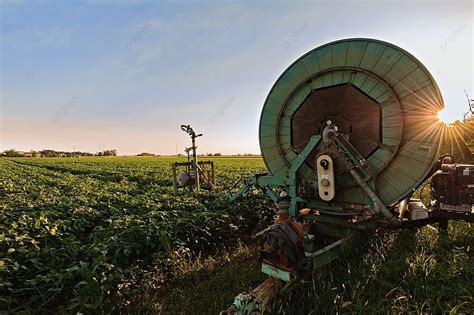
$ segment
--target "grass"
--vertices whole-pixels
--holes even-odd
[[[314,278],[304,283],[288,296],[282,299],[279,307],[273,311],[283,314],[309,314],[315,311],[326,313],[356,312],[361,313],[385,313],[389,312],[404,313],[425,313],[464,312],[471,313],[474,309],[474,300],[472,294],[474,290],[474,263],[471,249],[474,239],[471,225],[457,222],[450,225],[448,234],[441,234],[429,227],[414,231],[387,232],[376,236],[358,252],[345,257],[315,273]]]
[[[159,290],[149,290],[137,300],[130,304],[130,307],[122,308],[121,312],[134,313],[186,314],[217,314],[223,309],[228,306],[235,296],[243,290],[250,288],[265,278],[259,271],[259,267],[257,263],[257,248],[253,246],[247,246],[240,244],[236,247],[222,250],[211,256],[192,259],[178,255],[177,262],[180,272],[164,286]],[[153,280],[145,285],[150,286]]]
[[[302,280],[300,284],[288,294],[278,297],[269,313],[276,314],[394,313],[471,313],[474,309],[474,262],[472,251],[474,240],[473,228],[469,223],[452,222],[446,234],[428,226],[417,230],[393,231],[382,231],[329,265],[315,271],[313,275]],[[266,278],[260,273],[256,258],[257,247],[240,245],[236,248],[223,251],[207,257],[192,258],[178,255],[176,261],[181,271],[175,274],[175,278],[160,289],[151,289],[122,311],[133,313],[188,314],[216,314],[227,307],[238,293],[250,290]],[[151,287],[149,283],[140,285]]]

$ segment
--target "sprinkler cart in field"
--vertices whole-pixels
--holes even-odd
[[[337,259],[343,251],[361,241],[360,236],[370,234],[381,228],[395,229],[419,227],[436,223],[445,230],[449,220],[462,220],[474,223],[474,165],[456,164],[455,156],[447,155],[439,157],[441,140],[447,127],[436,117],[444,105],[440,91],[434,79],[420,61],[404,50],[392,44],[378,40],[357,38],[335,41],[316,48],[301,57],[286,69],[273,86],[265,101],[260,118],[259,135],[261,152],[269,173],[242,178],[230,196],[231,202],[258,190],[277,203],[278,213],[276,222],[261,233],[260,259],[262,272],[268,275],[268,279],[251,291],[239,294],[229,308],[222,314],[247,314],[264,312],[278,292],[289,290],[310,270],[323,266]],[[429,177],[430,201],[425,204],[419,199],[413,199],[414,193]]]
[[[175,162],[171,164],[174,193],[177,194],[180,187],[187,187],[194,188],[199,191],[203,182],[212,190],[218,189],[215,179],[215,167],[213,161],[198,161],[197,156],[196,138],[201,137],[203,134],[196,134],[190,125],[181,125],[181,130],[190,135],[192,142],[192,146],[185,149],[187,156],[187,162]],[[193,155],[190,157],[190,152]]]

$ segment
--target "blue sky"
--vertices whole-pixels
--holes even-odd
[[[198,142],[200,152],[242,153],[247,152],[258,153],[258,121],[264,100],[273,83],[289,64],[309,50],[327,42],[348,37],[371,37],[391,42],[409,51],[424,63],[436,79],[444,97],[446,109],[444,117],[452,120],[460,117],[467,107],[463,88],[473,97],[473,55],[474,49],[473,28],[474,10],[472,1],[449,1],[432,3],[425,1],[388,2],[380,1],[353,2],[349,1],[281,1],[277,2],[261,1],[39,1],[1,1],[1,150],[12,148],[23,150],[48,148],[70,150],[97,151],[114,147],[122,154],[136,154],[144,151],[165,154],[180,152],[188,145],[188,137],[179,128],[179,124],[190,124],[205,135]]]

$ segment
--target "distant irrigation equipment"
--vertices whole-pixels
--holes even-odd
[[[190,125],[181,125],[181,130],[187,133],[191,138],[191,147],[184,148],[187,155],[187,162],[174,162],[171,164],[174,193],[178,193],[179,188],[189,188],[199,190],[204,186],[211,190],[216,190],[220,188],[216,185],[215,172],[215,167],[214,162],[209,160],[203,161],[198,161],[196,138],[201,137],[203,134],[196,134]]]

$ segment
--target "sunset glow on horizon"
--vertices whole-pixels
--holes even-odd
[[[93,152],[116,148],[120,154],[137,154],[143,152],[166,154],[184,153],[184,148],[189,146],[189,137],[179,129],[181,124],[189,124],[203,136],[198,139],[199,151],[225,154],[260,153],[258,134],[259,120],[263,104],[275,81],[292,62],[313,48],[338,39],[357,37],[373,38],[392,43],[408,51],[425,65],[436,81],[443,96],[445,108],[437,117],[447,124],[462,119],[467,107],[464,90],[474,98],[473,61],[473,1],[431,3],[402,1],[398,3],[362,2],[275,2],[269,7],[268,3],[231,2],[121,2],[64,2],[48,1],[38,2],[6,1],[1,3],[1,72],[0,151],[14,149],[23,151],[49,149],[69,151],[76,150]]]

